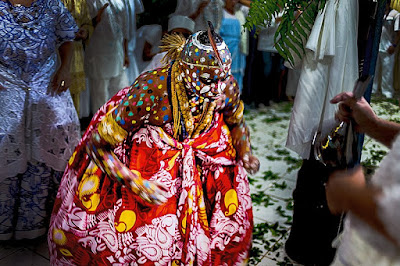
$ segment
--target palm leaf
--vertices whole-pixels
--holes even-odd
[[[295,63],[295,57],[302,58],[305,52],[304,48],[309,36],[316,17],[319,11],[325,7],[326,0],[254,0],[251,5],[248,17],[247,17],[245,26],[250,30],[255,26],[256,28],[268,26],[275,17],[281,12],[279,6],[283,7],[283,14],[281,22],[274,37],[275,43],[275,47],[280,55],[292,65]],[[295,17],[296,12],[300,14],[299,16]]]

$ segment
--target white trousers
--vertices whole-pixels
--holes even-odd
[[[92,114],[95,114],[99,108],[103,105],[113,96],[120,90],[130,85],[129,84],[125,70],[120,75],[113,77],[109,79],[93,78],[89,78],[89,83],[91,103],[91,108]]]
[[[385,52],[379,52],[377,59],[375,75],[373,87],[373,94],[378,92],[388,98],[392,98],[394,93],[393,78],[394,67],[395,59],[395,55],[393,54],[391,55]]]

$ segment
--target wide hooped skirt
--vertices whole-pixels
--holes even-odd
[[[216,115],[212,127],[197,138],[178,142],[162,129],[158,127],[148,126],[129,136],[127,140],[114,150],[121,161],[145,178],[151,180],[158,180],[168,187],[168,202],[159,206],[145,202],[128,188],[102,172],[90,159],[85,151],[86,139],[97,123],[117,103],[128,89],[123,89],[116,95],[97,113],[71,159],[64,174],[53,211],[48,237],[51,260],[51,265],[239,265],[246,264],[250,252],[253,220],[249,184],[244,168],[235,161],[236,154],[228,128],[224,122],[222,115]]]

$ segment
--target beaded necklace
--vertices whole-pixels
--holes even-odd
[[[214,112],[216,105],[216,101],[208,102],[210,101],[203,101],[202,111],[201,115],[197,121],[194,118],[190,107],[189,100],[187,96],[186,89],[182,81],[181,76],[179,72],[178,62],[174,62],[172,69],[172,77],[171,81],[172,95],[173,112],[174,122],[174,136],[176,139],[178,135],[182,129],[187,133],[189,138],[195,138],[199,136],[202,131],[208,128],[211,124]]]
[[[39,26],[39,17],[40,13],[39,10],[40,8],[37,2],[37,1],[32,2],[31,6],[28,8],[25,6],[21,4],[15,4],[15,5],[8,0],[7,1],[9,9],[8,10],[13,17],[15,22],[21,26],[23,28],[27,30],[32,31]],[[24,8],[23,12],[18,12],[17,9],[21,9],[19,8]],[[30,24],[32,25],[27,25]]]

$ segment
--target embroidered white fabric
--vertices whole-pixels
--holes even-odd
[[[69,91],[67,91],[59,95],[51,96],[46,94],[48,82],[42,81],[36,86],[32,86],[30,91],[25,91],[22,86],[7,87],[7,89],[0,89],[0,181],[5,178],[14,176],[25,171],[28,162],[42,162],[57,171],[64,171],[67,162],[79,140],[80,136],[80,130],[79,121]],[[0,78],[4,80],[5,77],[0,74]]]
[[[30,8],[20,5],[11,10],[8,2],[0,1],[0,143],[0,182],[7,178],[25,172],[28,162],[41,162],[57,171],[63,171],[80,137],[80,131],[79,122],[69,91],[65,92],[60,95],[52,96],[46,94],[52,76],[56,68],[57,56],[56,51],[61,42],[73,40],[78,29],[72,17],[60,0],[36,0]],[[31,19],[25,24],[19,23],[15,20],[14,15]],[[28,14],[39,13],[37,18]]]
[[[124,71],[124,55],[123,40],[129,38],[130,36],[128,24],[128,16],[127,9],[128,5],[127,0],[94,0],[92,1],[87,1],[89,12],[92,18],[96,16],[98,11],[104,4],[108,3],[109,5],[104,11],[101,20],[95,28],[85,52],[85,73],[90,78],[110,79],[119,75]]]

